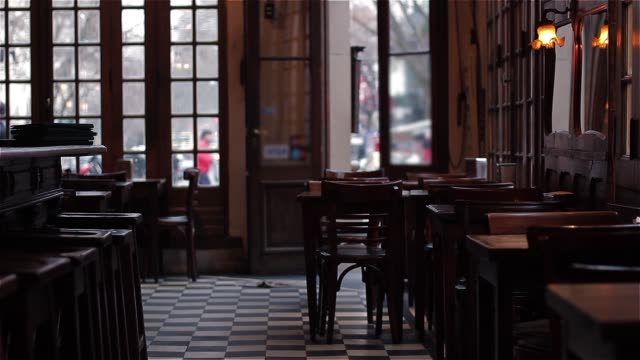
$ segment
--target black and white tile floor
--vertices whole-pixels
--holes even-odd
[[[416,338],[409,326],[405,322],[403,344],[391,344],[388,326],[386,320],[382,338],[375,338],[372,326],[367,325],[362,289],[342,289],[338,296],[336,333],[333,345],[328,345],[320,337],[316,343],[310,341],[308,333],[308,312],[306,304],[306,290],[302,282],[294,282],[269,288],[258,287],[256,281],[225,277],[211,277],[201,276],[196,283],[182,278],[168,278],[157,284],[148,283],[142,284],[146,333],[150,360],[161,359],[346,359],[354,360],[359,359],[431,359],[423,345]]]

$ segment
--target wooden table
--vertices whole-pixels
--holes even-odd
[[[512,306],[512,293],[516,285],[520,288],[535,289],[535,284],[542,284],[540,264],[535,262],[535,258],[529,250],[525,233],[516,235],[467,235],[466,246],[469,254],[470,266],[469,293],[475,299],[473,313],[475,317],[476,352],[479,359],[512,359]],[[494,333],[485,330],[490,328],[488,323],[493,323]]]
[[[321,233],[320,224],[320,219],[326,212],[326,206],[322,200],[322,194],[318,191],[306,191],[298,195],[297,199],[302,206],[305,267],[310,328],[310,337],[314,342],[316,339],[316,334],[319,322],[318,315],[317,280],[317,275],[318,265],[316,261],[316,251],[319,245],[319,237]],[[390,291],[394,299],[392,300],[399,304],[395,314],[389,314],[393,343],[401,342],[402,338],[402,318],[403,314],[402,303],[403,281],[392,282]],[[403,191],[403,199],[409,200],[409,191]],[[404,249],[401,249],[400,253],[404,253]],[[395,269],[398,267],[391,267]]]
[[[548,306],[563,319],[563,333],[567,335],[563,341],[567,343],[569,350],[584,360],[591,360],[614,359],[623,360],[640,359],[640,348],[637,343],[640,338],[640,283],[601,283],[597,284],[552,284],[547,287],[546,298]]]

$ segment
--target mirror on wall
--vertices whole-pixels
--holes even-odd
[[[568,131],[570,122],[571,99],[572,89],[572,63],[573,47],[574,43],[573,38],[573,31],[570,23],[557,29],[557,37],[565,37],[565,43],[563,47],[555,47],[555,61],[553,87],[552,109],[551,116],[551,131]]]
[[[605,23],[607,16],[607,12],[601,12],[581,17],[581,30],[581,72],[580,76],[581,80],[580,99],[580,120],[582,133],[588,130],[595,130],[606,134],[607,128],[607,48],[601,48],[592,46],[592,39],[598,36],[602,27]]]

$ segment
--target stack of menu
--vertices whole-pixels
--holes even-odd
[[[96,134],[93,130],[93,124],[79,124],[54,123],[50,124],[39,124],[17,125],[11,126],[12,146],[50,146],[73,145],[92,145]]]

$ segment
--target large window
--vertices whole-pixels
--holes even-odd
[[[32,114],[31,109],[31,16],[30,12],[31,4],[30,0],[18,1],[3,1],[0,4],[0,138],[6,138],[9,134],[9,126],[30,123]]]
[[[207,0],[196,0],[195,5],[189,0],[172,0],[170,13],[171,29],[171,53],[170,57],[171,75],[171,113],[172,183],[176,186],[184,186],[188,183],[183,178],[184,169],[195,166],[200,169],[200,186],[216,186],[220,184],[219,165],[220,161],[219,146],[219,96],[218,49],[218,16],[217,1]]]
[[[0,0],[0,138],[8,138],[10,125],[45,122],[92,124],[96,133],[95,144],[104,144],[109,148],[104,164],[108,171],[118,157],[133,160],[134,178],[167,177],[176,188],[186,184],[181,175],[186,167],[198,167],[201,171],[201,185],[217,187],[221,184],[220,149],[219,5],[218,0],[120,0],[112,1],[90,0]],[[99,173],[104,165],[100,156],[63,158],[63,168],[72,172]],[[150,106],[164,96],[170,98],[170,107]],[[157,32],[150,38],[145,33],[150,25]],[[168,87],[157,86],[167,79],[171,82]],[[149,153],[156,153],[151,167]],[[170,153],[161,152],[170,145]],[[148,131],[151,124],[156,129]]]
[[[351,13],[351,45],[365,48],[360,56],[359,107],[359,132],[352,135],[352,164],[354,168],[373,169],[381,166],[407,169],[411,167],[430,167],[433,163],[433,151],[432,92],[432,78],[430,32],[430,10],[431,4],[429,0],[409,0],[381,1],[355,0],[350,3]]]
[[[53,31],[51,40],[53,45],[53,83],[52,87],[53,95],[53,120],[57,123],[77,123],[92,124],[95,133],[94,144],[101,144],[101,82],[100,13],[100,0],[67,1],[53,1],[52,22]],[[100,155],[79,158],[71,157],[62,159],[63,170],[85,174],[96,174],[102,172],[102,161]]]

